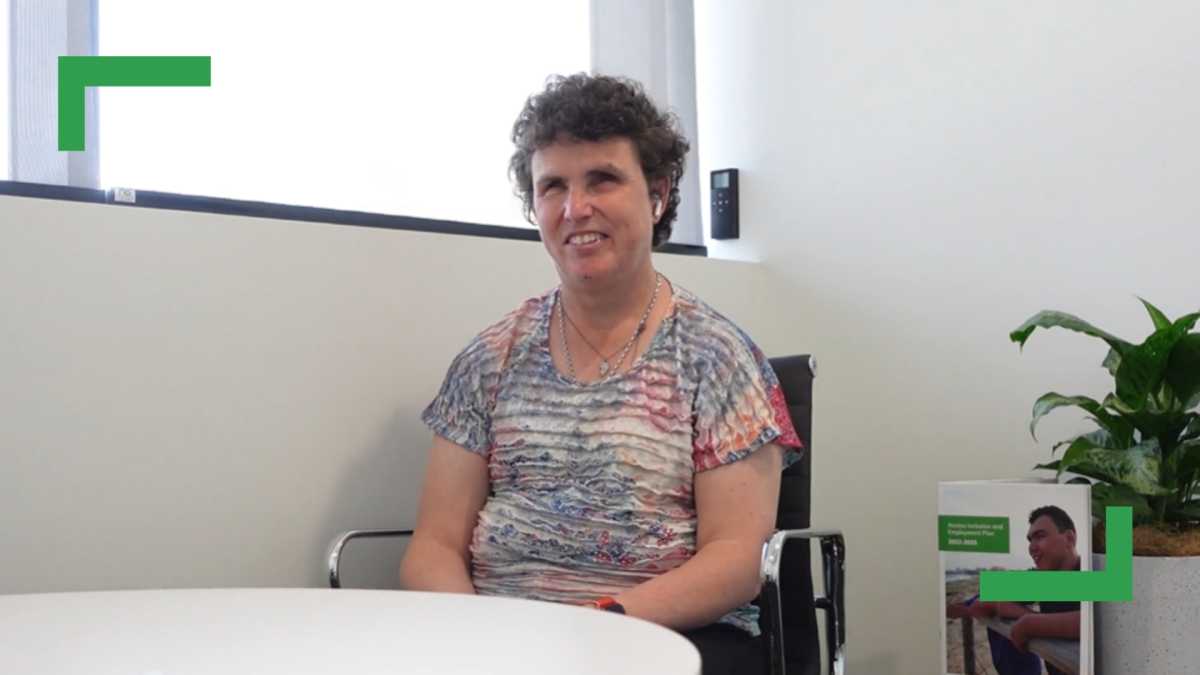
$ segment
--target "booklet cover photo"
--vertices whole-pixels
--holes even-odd
[[[938,540],[942,585],[940,598],[943,672],[949,675],[1092,675],[1092,610],[1090,602],[985,602],[979,599],[980,573],[985,570],[1091,570],[1091,518],[1090,485],[1029,481],[975,481],[939,483]]]

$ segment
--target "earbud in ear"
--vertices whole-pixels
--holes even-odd
[[[661,198],[655,195],[654,200],[654,210],[653,215],[655,219],[661,217],[663,209],[663,203]]]

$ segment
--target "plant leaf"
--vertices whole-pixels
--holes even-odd
[[[1085,439],[1091,442],[1097,447],[1116,449],[1124,449],[1133,445],[1132,441],[1123,445],[1118,445],[1116,441],[1108,431],[1102,428],[1083,434],[1078,435],[1069,439],[1055,443],[1052,449],[1052,455],[1061,447],[1065,445],[1069,445],[1080,439]],[[1121,423],[1125,423],[1123,419]]]
[[[1176,395],[1169,383],[1164,379],[1159,382],[1157,387],[1148,398],[1145,410],[1161,414],[1166,414],[1178,420],[1183,412],[1182,403]]]
[[[1168,513],[1169,519],[1179,521],[1189,521],[1200,520],[1200,503],[1190,503],[1168,508]]]
[[[1200,438],[1195,438],[1183,442],[1176,448],[1175,453],[1177,460],[1177,475],[1184,481],[1190,482],[1196,479],[1196,473],[1200,471]]]
[[[1067,470],[1110,483],[1115,483],[1119,482],[1115,476],[1102,468],[1087,461],[1087,452],[1096,449],[1104,449],[1085,437],[1081,436],[1072,441],[1063,456],[1058,462],[1059,477]]]
[[[1102,365],[1111,375],[1115,377],[1121,361],[1121,356],[1115,349],[1110,348],[1102,364]]]
[[[1094,415],[1107,414],[1100,403],[1088,397],[1082,396],[1065,396],[1054,392],[1050,392],[1040,397],[1034,404],[1030,426],[1030,433],[1036,441],[1036,427],[1040,419],[1055,409],[1066,406],[1077,406]]]
[[[1200,321],[1200,312],[1194,312],[1178,319],[1172,324],[1172,328],[1179,331],[1181,336],[1186,334],[1196,325],[1197,321]]]
[[[1057,472],[1059,470],[1060,460],[1055,460],[1048,463],[1035,465],[1034,469],[1043,469],[1052,470]]]
[[[1103,404],[1106,408],[1110,409],[1124,415],[1131,415],[1135,412],[1133,408],[1128,405],[1123,401],[1115,396],[1116,395],[1111,393],[1106,395]]]
[[[1148,406],[1140,410],[1134,410],[1110,392],[1104,400],[1105,407],[1115,411],[1120,415],[1124,423],[1131,424],[1140,434],[1142,439],[1161,436],[1173,426],[1177,424],[1182,428],[1186,417],[1179,413],[1168,414],[1163,412],[1155,412]]]
[[[1200,317],[1200,313],[1193,313],[1179,319],[1170,326],[1156,331],[1142,343],[1121,353],[1121,361],[1116,373],[1116,396],[1136,410],[1141,410],[1146,405],[1146,399],[1150,392],[1158,387],[1163,378],[1169,358],[1176,345],[1191,329]]]
[[[1185,417],[1190,419],[1190,421],[1181,435],[1180,440],[1188,440],[1194,438],[1200,437],[1200,414],[1194,413],[1190,413]]]
[[[1181,337],[1170,353],[1166,369],[1165,377],[1179,399],[1184,402],[1184,409],[1189,410],[1200,404],[1200,333],[1191,333]]]
[[[1133,345],[1096,327],[1085,321],[1073,315],[1057,311],[1045,310],[1036,314],[1010,333],[1010,340],[1019,343],[1022,348],[1030,335],[1037,327],[1046,328],[1059,327],[1097,337],[1105,341],[1113,349],[1122,355],[1128,350],[1132,349]]]
[[[1133,423],[1111,413],[1100,403],[1088,397],[1082,396],[1064,396],[1053,391],[1040,397],[1034,404],[1029,430],[1036,441],[1036,428],[1040,420],[1055,409],[1067,406],[1076,406],[1090,413],[1091,419],[1107,433],[1105,438],[1093,439],[1096,444],[1103,447],[1126,448],[1133,444]],[[1054,451],[1064,443],[1060,442],[1053,447]]]
[[[1117,449],[1126,449],[1134,445],[1134,433],[1135,427],[1131,421],[1121,416],[1111,414],[1107,410],[1092,418],[1101,428],[1093,433],[1104,432],[1105,438],[1098,437],[1093,439],[1099,446]]]
[[[1099,447],[1088,438],[1078,438],[1065,452],[1059,466],[1059,473],[1069,471],[1099,478],[1113,485],[1123,485],[1142,495],[1157,496],[1172,494],[1174,489],[1160,484],[1160,457],[1158,440],[1151,439],[1129,449],[1114,449]]]
[[[1116,485],[1097,483],[1091,487],[1093,513],[1102,514],[1107,506],[1128,506],[1133,508],[1135,518],[1147,519],[1153,517],[1153,511],[1145,497],[1122,485]]]
[[[1170,327],[1172,322],[1157,308],[1140,296],[1138,298],[1143,304],[1147,310],[1154,324],[1156,331]]]
[[[1096,481],[1104,482],[1109,478],[1104,472],[1093,466],[1082,464],[1078,464],[1072,467],[1067,470],[1063,470],[1060,461],[1059,466],[1059,479],[1065,473],[1071,473],[1088,477]]]

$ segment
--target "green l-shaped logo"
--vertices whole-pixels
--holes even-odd
[[[211,57],[205,56],[61,56],[58,62],[58,145],[60,151],[83,151],[85,147],[84,92],[87,87],[102,86],[211,86]]]
[[[989,602],[1000,601],[1032,602],[1037,601],[1087,601],[1128,602],[1133,600],[1132,559],[1132,508],[1125,506],[1111,506],[1106,508],[1105,520],[1106,536],[1106,569],[1102,571],[981,571],[980,576],[980,600]]]

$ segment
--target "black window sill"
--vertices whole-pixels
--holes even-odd
[[[116,202],[112,191],[57,185],[0,180],[0,195],[98,203],[141,208],[150,208],[254,217],[422,232],[532,241],[541,241],[538,229],[489,225],[354,211],[300,206],[140,190],[136,191],[136,204]],[[655,252],[707,257],[707,247],[668,242],[657,248]]]

